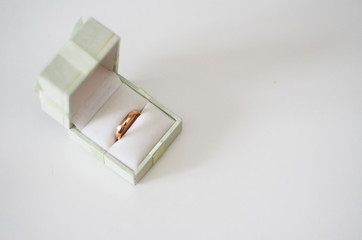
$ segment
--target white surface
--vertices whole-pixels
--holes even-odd
[[[0,239],[289,239],[361,239],[362,233],[362,80],[362,60],[361,1],[281,1],[155,1],[1,1],[0,27],[1,114],[0,209]],[[143,88],[184,119],[184,130],[160,160],[135,188],[97,161],[69,139],[65,130],[41,111],[38,96],[31,91],[38,74],[65,41],[78,17],[92,15],[121,36],[120,73]]]

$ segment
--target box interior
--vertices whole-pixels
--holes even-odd
[[[71,120],[77,129],[120,161],[131,169],[135,170],[150,151],[157,143],[170,127],[174,124],[175,120],[166,114],[128,86],[120,81],[119,77],[111,70],[108,69],[101,64],[85,80],[80,89],[74,93],[73,100],[80,99],[87,99],[83,102],[77,101],[70,101],[77,106],[70,106],[75,111]],[[134,109],[140,110],[141,114],[124,136],[119,140],[115,142],[115,136],[116,128],[127,114]]]

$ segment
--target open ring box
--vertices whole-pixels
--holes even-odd
[[[156,162],[181,131],[182,127],[182,119],[159,103],[142,89],[136,86],[117,73],[119,44],[120,38],[107,28],[92,18],[84,23],[79,21],[76,25],[68,42],[60,50],[39,76],[35,89],[40,96],[42,109],[69,130],[70,136],[87,149],[90,153],[132,184],[136,184]],[[142,113],[120,140],[115,141],[116,128],[127,114],[134,109],[138,110]]]

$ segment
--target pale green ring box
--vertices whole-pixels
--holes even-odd
[[[117,35],[91,17],[85,24],[80,20],[76,25],[68,42],[61,49],[55,57],[46,67],[40,75],[35,88],[40,97],[42,109],[49,115],[60,123],[69,130],[70,137],[76,141],[95,157],[129,182],[133,184],[137,183],[158,160],[164,152],[182,130],[182,122],[181,118],[159,103],[142,89],[138,87],[117,73],[118,63],[118,55],[120,39]],[[128,167],[86,136],[80,131],[75,126],[72,122],[72,114],[71,103],[73,94],[92,71],[100,64],[116,73],[121,81],[174,120],[172,125],[144,158],[135,170]]]

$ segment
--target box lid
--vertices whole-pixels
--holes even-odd
[[[75,92],[81,93],[83,100],[92,94],[100,83],[87,83],[88,76],[100,65],[105,68],[111,71],[117,71],[118,61],[118,54],[120,38],[114,33],[93,18],[91,18],[83,24],[80,20],[76,25],[67,43],[62,47],[58,53],[40,74],[35,90],[37,91],[59,111],[60,111],[64,118],[69,120],[81,104],[82,99],[77,98],[73,96]],[[70,122],[63,124],[69,126]]]

